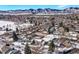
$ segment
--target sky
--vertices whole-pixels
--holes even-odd
[[[0,10],[13,10],[22,9],[22,10],[26,9],[30,9],[30,8],[34,9],[43,8],[41,9],[47,8],[56,9],[60,9],[60,10],[70,7],[79,7],[79,5],[0,5]]]

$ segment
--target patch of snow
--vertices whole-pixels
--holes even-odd
[[[46,36],[43,38],[43,40],[48,42],[49,41],[54,39],[55,38],[60,38],[58,37],[60,36],[51,34]]]
[[[2,27],[4,29],[8,27],[10,29],[15,30],[16,27],[15,22],[7,21],[0,21],[0,27]]]
[[[20,25],[19,24],[20,28],[27,28],[31,26],[33,26],[33,24],[28,23],[24,23]]]
[[[75,48],[79,48],[79,43],[74,43],[76,44],[75,47]]]
[[[0,35],[4,34],[6,31],[0,31]]]

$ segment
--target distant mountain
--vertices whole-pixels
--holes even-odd
[[[54,9],[47,8],[43,9],[41,8],[35,9],[31,9],[19,10],[21,9],[16,10],[12,10],[4,11],[0,10],[0,14],[21,14],[19,13],[28,14],[47,14],[60,13],[70,13],[68,14],[73,13],[74,13],[78,14],[79,12],[79,8],[77,7],[70,7],[62,10]]]

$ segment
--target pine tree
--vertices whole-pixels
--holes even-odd
[[[13,33],[13,37],[14,41],[17,41],[18,39],[17,35],[14,31]]]
[[[16,28],[16,32],[20,31],[18,30],[20,29]]]
[[[31,54],[31,50],[28,44],[26,44],[25,48],[25,52],[23,53],[27,54]]]
[[[49,47],[48,51],[53,52],[54,52],[55,46],[52,40],[49,45]]]
[[[59,22],[59,27],[63,27],[63,22],[61,22],[60,24]]]
[[[33,40],[31,44],[35,44],[35,40]]]
[[[69,28],[68,27],[64,27],[64,30],[67,32],[69,32]]]
[[[51,26],[48,28],[48,33],[51,34],[56,30]]]
[[[6,31],[9,31],[8,27],[7,29],[6,27]]]

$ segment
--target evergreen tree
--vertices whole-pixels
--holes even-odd
[[[6,31],[9,31],[8,27],[7,29],[6,27]]]
[[[31,44],[35,44],[35,40],[33,40]]]
[[[23,53],[27,54],[31,54],[31,50],[28,44],[26,44],[25,48],[25,52]]]
[[[63,22],[61,22],[60,24],[59,22],[59,27],[63,27]]]
[[[68,27],[64,27],[64,30],[67,32],[69,32],[69,28]]]
[[[50,35],[51,32],[50,31],[51,27],[48,28],[48,32]]]
[[[48,51],[53,52],[54,52],[55,46],[52,40],[49,45],[49,47]]]
[[[54,29],[51,25],[48,29],[48,33],[50,34],[54,32],[55,31],[55,27]]]
[[[17,35],[14,31],[13,33],[13,37],[14,41],[17,41],[18,39]]]
[[[20,29],[16,28],[16,32],[20,31],[18,30]]]
[[[0,53],[1,54],[2,54],[1,50]]]

